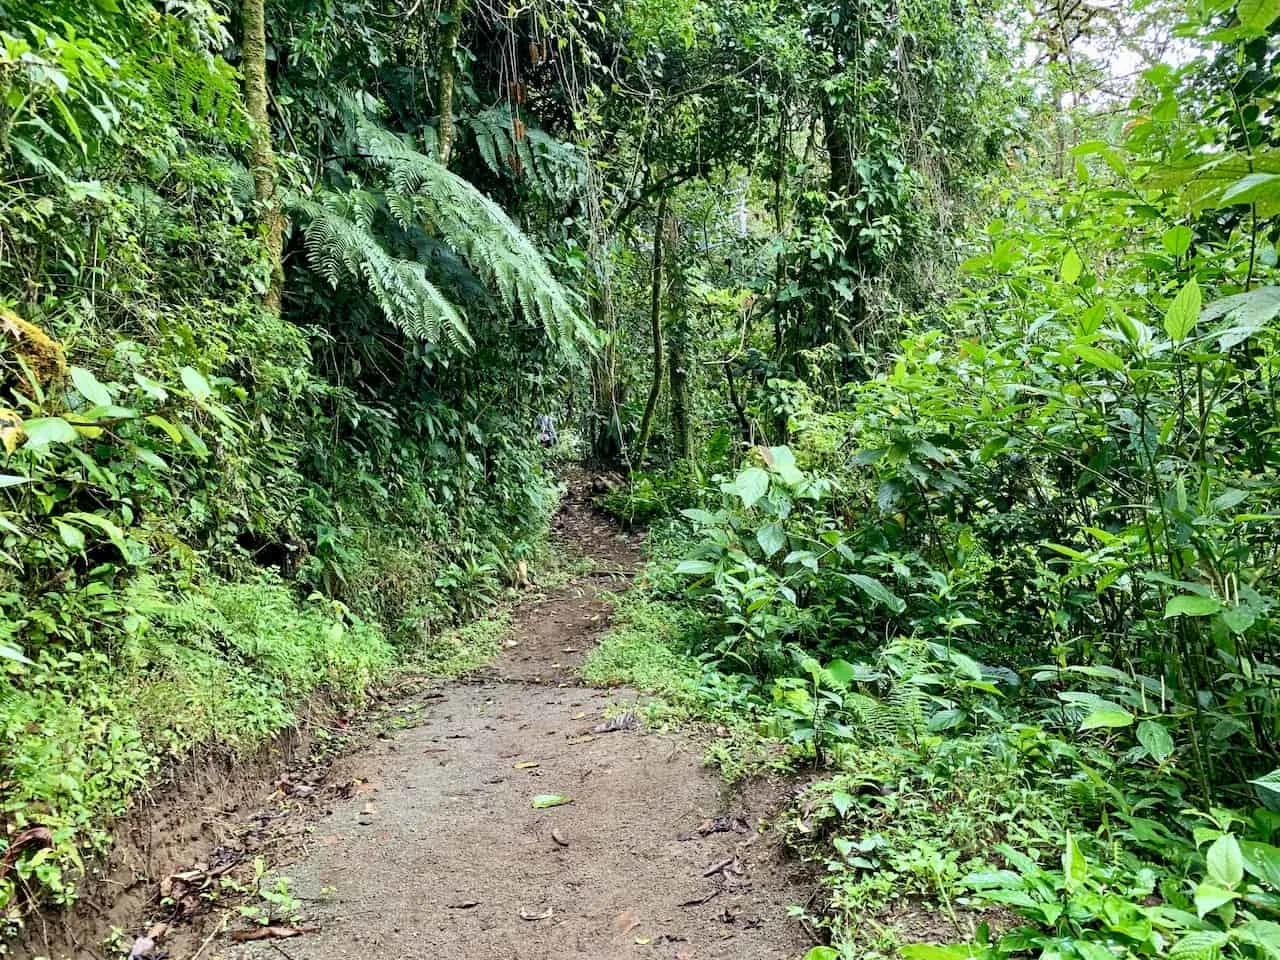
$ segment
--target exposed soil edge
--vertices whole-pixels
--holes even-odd
[[[297,712],[301,722],[281,732],[249,756],[211,747],[173,765],[126,816],[108,825],[114,840],[106,862],[91,866],[79,884],[79,897],[74,905],[64,910],[41,909],[27,918],[24,936],[9,948],[15,960],[63,956],[106,958],[100,937],[114,928],[130,929],[156,897],[158,880],[208,857],[236,834],[232,822],[259,806],[292,765],[311,756],[315,744],[314,729],[330,725],[338,714],[333,700],[324,692],[313,695]],[[343,753],[359,748],[366,738],[357,736],[343,745]]]

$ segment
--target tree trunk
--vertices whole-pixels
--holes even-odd
[[[252,171],[270,271],[268,287],[262,298],[262,307],[279,316],[284,281],[282,259],[285,218],[279,203],[268,103],[266,58],[265,0],[244,0],[242,12],[242,69],[246,110],[252,123]]]
[[[688,370],[690,341],[689,323],[684,311],[684,280],[680,257],[680,226],[675,216],[668,215],[664,229],[665,260],[667,265],[666,308],[668,318],[669,390],[674,452],[676,459],[693,460],[692,432],[690,427]]]
[[[593,461],[602,465],[615,465],[623,455],[623,433],[619,412],[622,400],[616,371],[617,359],[616,326],[613,321],[611,299],[606,286],[589,298],[589,308],[594,326],[602,332],[603,340],[601,348],[592,359],[592,388],[595,404],[595,414],[592,424],[591,455]]]
[[[455,136],[453,109],[456,64],[455,59],[465,5],[464,0],[450,0],[445,10],[448,20],[444,25],[440,37],[438,98],[439,106],[438,147],[440,162],[447,166],[451,157]]]
[[[662,300],[664,268],[664,249],[663,236],[667,215],[668,197],[665,191],[660,195],[654,231],[652,267],[651,309],[650,314],[653,351],[653,375],[650,390],[642,418],[637,443],[637,459],[643,458],[652,430],[653,420],[661,394],[665,371],[662,316]]]

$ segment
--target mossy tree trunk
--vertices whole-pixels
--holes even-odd
[[[251,167],[270,271],[268,286],[262,297],[262,306],[276,315],[280,313],[284,278],[282,261],[285,219],[279,200],[268,103],[266,47],[265,0],[244,0],[242,10],[242,70],[246,110],[253,126]]]
[[[464,0],[448,0],[442,11],[446,18],[440,34],[439,47],[439,71],[438,94],[439,108],[438,149],[441,163],[448,165],[455,140],[455,130],[453,112],[456,66],[456,55],[465,5]]]

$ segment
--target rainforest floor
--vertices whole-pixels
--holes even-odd
[[[531,590],[513,612],[511,630],[496,661],[466,678],[418,690],[380,710],[385,722],[357,748],[329,762],[302,768],[276,782],[259,810],[223,832],[236,835],[202,861],[163,880],[153,900],[154,915],[120,939],[140,957],[306,960],[453,958],[457,960],[550,960],[569,957],[770,960],[800,957],[812,942],[786,912],[808,893],[767,820],[784,802],[778,785],[760,781],[733,788],[703,762],[704,747],[693,732],[647,730],[642,719],[644,696],[633,689],[583,686],[577,670],[610,622],[609,592],[623,588],[639,565],[638,534],[624,532],[590,506],[588,489],[578,477],[554,523],[557,548],[590,562],[586,572],[548,591]],[[185,898],[190,911],[181,923],[162,923]],[[569,801],[542,808],[548,797]]]

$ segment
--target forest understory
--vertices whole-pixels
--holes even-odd
[[[1280,0],[528,0],[0,0],[0,957],[511,956],[799,957],[815,960],[1280,960]]]

